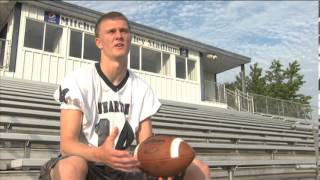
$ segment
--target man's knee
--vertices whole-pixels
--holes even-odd
[[[195,159],[194,162],[200,169],[200,170],[206,174],[210,174],[210,171],[209,166],[202,161]]]
[[[194,179],[201,180],[209,180],[211,178],[210,175],[210,170],[207,164],[204,163],[204,162],[197,159],[196,158],[186,170],[184,178],[184,180],[196,180]]]
[[[60,160],[59,161],[55,166],[51,172],[51,176],[53,180],[56,179],[66,179],[70,178],[79,179],[85,179],[86,176],[88,171],[88,165],[86,160],[81,157],[77,156],[71,156]]]

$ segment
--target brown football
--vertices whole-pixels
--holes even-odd
[[[195,156],[195,153],[192,147],[180,138],[170,136],[160,135],[155,135],[157,136],[152,136],[147,139],[140,144],[135,148],[134,154],[140,162],[140,169],[149,175],[157,177],[168,177],[178,175],[179,173],[184,171],[193,160]]]

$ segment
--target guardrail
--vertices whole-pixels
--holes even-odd
[[[275,98],[256,94],[252,93],[244,93],[237,89],[234,91],[228,89],[224,89],[224,91],[218,93],[224,93],[226,94],[221,96],[226,98],[224,102],[229,106],[227,107],[240,111],[244,111],[253,113],[257,113],[285,117],[289,117],[303,119],[307,119],[312,120],[312,112],[318,109],[307,104],[297,103],[292,101]]]
[[[219,84],[212,81],[206,81],[205,79],[204,84],[204,100],[207,101],[217,102],[225,104],[227,103],[226,91],[225,86],[224,84]]]
[[[239,90],[232,91],[228,89],[226,89],[226,95],[227,103],[228,107],[239,111],[251,112],[252,114],[254,111],[254,104],[253,97],[248,94],[246,94],[242,92]]]
[[[249,94],[253,97],[255,113],[271,114],[274,115],[280,116],[297,118],[306,119],[312,119],[312,113],[313,109],[310,105],[298,103],[292,101],[279,99],[261,95],[260,95],[252,93]]]
[[[9,69],[9,57],[11,56],[9,56],[11,48],[11,41],[4,39],[0,38],[0,69],[3,71],[8,71]]]

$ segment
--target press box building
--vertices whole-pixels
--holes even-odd
[[[67,73],[87,64],[96,63],[99,59],[99,50],[95,47],[94,24],[103,13],[95,11],[62,1],[24,1],[9,1],[0,3],[0,26],[1,50],[0,57],[1,75],[3,76],[36,81],[47,82],[56,84],[60,83]],[[132,22],[130,22],[132,31],[132,46],[128,56],[129,62],[129,68],[151,85],[159,98],[164,100],[212,105],[226,108],[226,103],[218,92],[222,90],[216,83],[217,75],[230,69],[240,68],[244,74],[244,65],[250,62],[250,58],[190,39]]]

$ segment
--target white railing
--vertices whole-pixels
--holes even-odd
[[[18,79],[22,79],[38,81],[52,83],[56,84],[61,82],[66,75],[67,74],[80,67],[87,64],[94,63],[94,61],[85,60],[69,57],[65,57],[65,56],[40,50],[33,49],[29,48],[23,48],[17,55],[16,68],[14,72],[7,73],[4,76],[12,77]]]
[[[297,118],[304,119],[312,119],[312,115],[313,109],[316,110],[316,108],[312,108],[310,105],[298,103],[292,101],[279,99],[261,95],[251,93],[249,94],[253,97],[255,113],[270,114],[280,116]]]
[[[11,41],[4,39],[0,38],[0,69],[2,73],[8,71],[9,71],[9,61],[11,49]]]
[[[212,81],[206,81],[205,79],[204,84],[204,100],[207,101],[216,102],[226,104],[226,95],[225,88],[224,84],[219,84]]]
[[[248,112],[252,113],[255,111],[253,97],[248,94],[244,93],[239,90],[235,89],[237,90],[233,91],[227,89],[225,90],[226,94],[226,100],[228,107],[233,109],[235,110]]]
[[[165,76],[160,74],[143,71],[140,71],[132,69],[135,73],[137,75],[148,83],[154,91],[155,93],[160,99],[176,101],[180,102],[195,103],[199,103],[201,100],[201,90],[200,83],[196,81],[186,80],[168,76]]]

